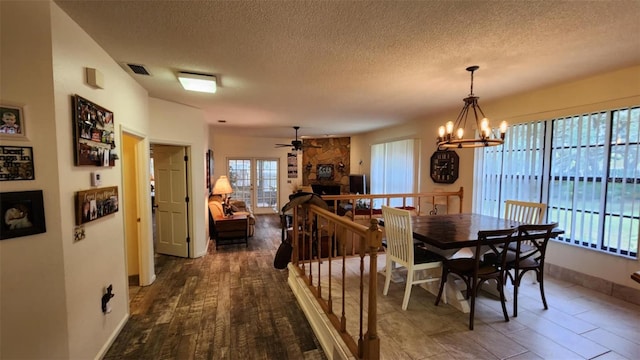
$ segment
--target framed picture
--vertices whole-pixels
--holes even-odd
[[[317,179],[320,180],[333,180],[334,176],[334,165],[332,164],[318,164],[317,167]]]
[[[0,240],[2,240],[36,234],[46,232],[46,228],[43,201],[43,193],[41,189],[36,191],[6,192],[0,193],[0,213],[2,217],[2,223],[0,227]]]
[[[14,106],[12,105],[0,104],[0,138],[20,140],[26,139],[26,123],[22,107]]]
[[[213,151],[209,149],[206,153],[206,178],[207,188],[209,192],[210,195],[213,189],[213,183],[212,185],[211,180],[213,177],[214,164]]]
[[[119,204],[118,193],[118,188],[114,186],[110,187],[100,188],[77,192],[76,195],[76,204],[75,208],[76,218],[76,225],[81,225],[85,223],[93,221],[100,218],[114,213],[118,211]]]
[[[34,180],[33,149],[32,147],[12,146],[0,146],[0,181],[27,180]]]
[[[287,154],[287,164],[288,178],[297,178],[298,176],[297,156],[298,155],[294,152]]]
[[[75,157],[75,165],[80,166],[86,165],[101,166],[111,166],[115,165],[116,154],[113,150],[116,146],[115,142],[114,121],[114,113],[78,95],[72,96],[73,108],[73,118]]]

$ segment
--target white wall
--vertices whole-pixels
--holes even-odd
[[[511,124],[535,120],[543,120],[593,111],[640,105],[640,66],[636,66],[603,74],[572,82],[549,87],[505,98],[492,102],[481,102],[484,111],[495,124],[505,119]],[[455,119],[459,108],[450,112],[434,116],[427,120],[417,120],[404,125],[352,137],[351,144],[352,155],[351,160],[354,165],[359,159],[363,159],[363,172],[369,175],[370,145],[399,138],[416,138],[421,140],[422,151],[421,180],[421,191],[431,191],[436,187],[448,190],[457,190],[460,186],[464,187],[463,211],[470,212],[472,208],[474,157],[472,149],[456,150],[460,158],[460,177],[454,184],[447,185],[434,183],[429,176],[429,163],[431,155],[436,149],[436,140],[438,127],[447,121]],[[630,274],[640,268],[640,261],[624,258],[560,243],[554,242],[549,246],[547,261],[556,265],[634,288],[640,288],[640,286],[629,278]]]
[[[192,257],[198,257],[206,254],[208,238],[208,209],[207,205],[208,193],[206,182],[206,154],[208,143],[208,129],[201,110],[179,104],[157,99],[149,98],[150,114],[153,124],[150,131],[150,137],[152,143],[190,147],[190,166],[188,174],[190,180],[190,207],[189,212],[192,218],[190,231],[191,243],[190,253]]]

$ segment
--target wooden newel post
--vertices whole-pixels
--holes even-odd
[[[370,225],[367,236],[367,250],[370,256],[369,282],[368,305],[368,310],[367,331],[364,336],[363,355],[363,359],[378,360],[380,357],[380,340],[377,335],[377,254],[382,244],[382,232],[376,219],[371,219]]]

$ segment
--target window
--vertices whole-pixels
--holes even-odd
[[[388,194],[411,193],[416,190],[415,185],[417,183],[415,170],[418,157],[416,154],[416,141],[413,139],[408,139],[373,145],[371,151],[371,194]],[[390,206],[402,206],[402,199],[391,199]],[[374,204],[374,208],[379,208],[382,203],[381,199],[380,201]]]
[[[508,133],[503,146],[477,149],[476,155],[479,160],[475,170],[474,211],[495,216],[502,216],[504,200],[511,199],[530,201],[540,201],[548,203],[547,222],[557,221],[565,233],[558,240],[576,245],[630,257],[637,257],[640,218],[640,107],[605,111],[513,126]],[[546,150],[544,144],[550,144]]]
[[[482,148],[476,151],[476,158],[481,160],[476,162],[474,194],[474,212],[501,217],[504,213],[504,203],[507,199],[536,202],[541,202],[541,190],[544,159],[544,139],[546,126],[544,122],[535,122],[526,124],[511,125],[503,146]]]

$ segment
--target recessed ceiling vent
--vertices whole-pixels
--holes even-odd
[[[145,75],[149,76],[151,75],[148,71],[143,65],[131,64],[127,64],[127,65],[131,70],[133,73],[141,75]]]

